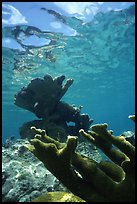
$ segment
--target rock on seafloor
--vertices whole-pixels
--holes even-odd
[[[57,178],[46,169],[42,162],[37,159],[34,155],[25,148],[25,145],[29,144],[29,141],[26,139],[17,139],[15,142],[9,139],[3,144],[2,151],[2,201],[5,202],[31,202],[31,201],[44,193],[49,192],[59,191],[70,192]],[[86,142],[78,143],[77,151],[84,155],[92,158],[99,162],[101,159],[101,157],[97,150],[95,146]]]
[[[15,141],[17,142],[11,142],[7,144],[3,145],[2,150],[2,201],[5,202],[31,202],[32,199],[36,198],[42,194],[42,193],[54,191],[61,191],[70,192],[60,183],[61,182],[49,172],[45,167],[42,162],[41,162],[31,153],[23,146],[29,143],[26,139],[19,139]]]

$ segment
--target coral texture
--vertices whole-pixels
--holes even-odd
[[[86,138],[90,142],[94,144],[102,150],[112,161],[102,161],[98,163],[92,159],[82,155],[75,151],[77,144],[77,137],[73,136],[68,136],[66,143],[61,143],[50,137],[46,135],[45,130],[36,129],[35,127],[31,127],[31,129],[35,134],[35,138],[31,140],[31,144],[27,148],[39,159],[44,163],[45,167],[65,185],[74,195],[78,196],[86,201],[97,202],[135,202],[135,147],[122,136],[116,136],[112,135],[112,131],[107,130],[107,124],[97,124],[92,127],[91,131],[87,133],[82,129],[80,131],[80,135]]]
[[[21,202],[31,202],[32,199],[36,198],[42,194],[47,192],[50,191],[63,191],[68,192],[66,188],[55,178],[53,174],[52,174],[44,167],[43,163],[36,158],[31,152],[27,150],[24,146],[29,143],[27,139],[19,139],[15,141],[7,141],[4,145],[3,143],[2,152],[2,202],[14,202],[12,203]]]
[[[46,193],[41,196],[40,196],[32,201],[35,202],[52,202],[56,201],[61,202],[85,202],[84,200],[76,196],[71,193],[63,192],[48,192],[50,193]]]
[[[66,192],[70,193],[70,191],[50,172],[45,168],[44,164],[29,151],[24,146],[30,144],[27,138],[23,139],[19,139],[15,140],[16,139],[12,137],[8,138],[2,146],[2,202],[30,202],[36,198],[40,197],[44,195],[44,200],[46,197],[45,193],[52,192],[61,191],[62,193],[60,197],[60,203],[64,199],[70,199],[77,200],[72,198],[72,194],[68,197],[63,195],[63,191],[67,196]],[[86,141],[84,142],[78,143],[77,148],[77,152],[81,152],[89,157],[93,158],[97,161],[101,161],[101,156],[96,148],[91,144]],[[58,200],[59,198],[55,194],[50,196],[50,199]],[[49,199],[49,195],[48,197],[47,199]]]

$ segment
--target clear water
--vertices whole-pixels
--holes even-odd
[[[19,139],[19,128],[23,122],[30,121],[34,119],[37,119],[35,115],[14,105],[14,95],[19,91],[21,87],[26,86],[34,77],[42,77],[47,73],[53,76],[65,75],[68,78],[73,78],[74,82],[62,100],[70,104],[83,105],[82,113],[88,113],[94,120],[93,124],[102,123],[108,123],[108,129],[112,129],[114,131],[114,135],[118,135],[125,131],[129,130],[134,131],[134,123],[128,119],[128,115],[134,114],[135,110],[135,55],[134,47],[135,45],[135,18],[134,5],[129,8],[121,11],[112,11],[105,13],[98,13],[91,22],[84,24],[81,21],[74,17],[59,16],[61,17],[57,19],[76,31],[76,35],[70,35],[46,31],[41,31],[35,27],[26,26],[26,25],[3,27],[2,32],[3,38],[9,38],[19,45],[21,49],[13,49],[2,46],[2,130],[3,140],[4,140],[12,136]],[[45,44],[40,46],[33,45],[29,45],[29,40],[34,37],[38,39],[42,39]]]

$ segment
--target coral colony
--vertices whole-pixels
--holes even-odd
[[[15,96],[15,105],[28,110],[35,114],[40,119],[24,123],[20,130],[21,138],[29,138],[30,144],[26,145],[27,149],[35,155],[44,165],[70,192],[51,192],[43,194],[32,201],[37,202],[52,201],[79,202],[87,201],[92,202],[135,202],[135,147],[124,135],[116,136],[113,135],[113,131],[107,129],[108,125],[106,123],[90,126],[93,121],[87,114],[81,114],[81,105],[80,108],[62,101],[61,99],[73,83],[73,79],[69,79],[63,84],[64,79],[65,81],[65,76],[60,76],[53,79],[50,75],[45,75],[43,79],[37,78],[31,81],[27,87],[23,87]],[[93,159],[78,152],[76,148],[79,141],[82,141],[82,138],[93,144],[103,152],[109,159],[106,161],[102,159],[99,163]],[[133,115],[128,117],[134,121],[135,121],[135,116]],[[74,125],[68,123],[73,121]]]

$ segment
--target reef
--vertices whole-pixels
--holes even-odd
[[[58,191],[48,193],[46,192],[36,198],[31,200],[31,202],[50,202],[52,201],[79,202],[135,202],[135,135],[131,132],[125,132],[119,136],[113,135],[113,130],[107,130],[108,126],[106,123],[102,124],[90,125],[94,121],[86,114],[81,114],[81,106],[77,107],[69,104],[61,100],[64,95],[72,84],[74,80],[68,79],[63,86],[65,75],[53,78],[49,75],[45,75],[44,79],[38,78],[32,80],[27,87],[23,87],[15,96],[15,105],[16,105],[33,113],[40,119],[24,123],[20,130],[21,138],[29,138],[31,143],[23,145],[41,161],[47,170],[57,178],[66,188],[66,192]],[[107,159],[96,159],[87,154],[83,154],[82,151],[78,151],[78,143],[81,143],[86,140],[93,145],[91,152],[97,148],[104,153]],[[135,116],[130,114],[129,118],[133,121],[135,121]],[[69,122],[73,122],[75,125],[69,125]]]
[[[50,172],[48,170],[41,161],[32,154],[24,145],[29,145],[28,138],[22,139],[16,139],[12,137],[6,140],[2,145],[2,202],[29,202],[37,200],[39,197],[39,202],[42,202],[42,199],[47,199],[47,202],[52,199],[56,200],[60,200],[60,202],[64,201],[66,202],[74,200],[80,202],[76,199],[78,198],[74,199],[74,195]],[[80,142],[77,146],[77,151],[89,157],[94,159],[98,162],[102,160],[102,158],[97,149],[91,144],[85,141],[86,142]]]
[[[60,101],[74,81],[73,79],[67,79],[63,86],[63,82],[66,76],[62,75],[53,79],[50,75],[46,74],[43,79],[39,78],[34,79],[29,83],[27,87],[23,87],[17,94],[15,94],[14,100],[14,104],[35,114],[35,115],[42,120],[36,120],[29,122],[24,123],[20,128],[20,132],[21,138],[29,137],[33,138],[34,135],[30,132],[30,126],[34,126],[37,128],[45,129],[49,135],[62,140],[66,139],[68,135],[79,135],[79,131],[82,127],[87,132],[93,120],[90,119],[88,114],[81,114],[81,110],[82,106],[76,107],[75,105],[71,105],[63,101]],[[69,125],[69,122],[73,122],[75,125]]]
[[[2,146],[2,202],[31,202],[31,200],[36,198],[41,195],[41,194],[50,192],[55,191],[69,192],[65,186],[63,186],[59,180],[44,167],[43,163],[36,158],[32,153],[25,148],[25,145],[29,144],[29,142],[27,138],[26,139],[22,139],[12,140],[11,138],[6,140],[6,141]]]
[[[68,136],[66,142],[62,143],[52,138],[47,135],[45,130],[37,129],[35,127],[31,127],[31,131],[35,133],[35,137],[31,140],[31,144],[26,147],[41,161],[42,161],[46,168],[57,178],[75,195],[81,198],[87,202],[135,202],[135,148],[123,135],[118,136],[114,136],[112,131],[107,129],[108,125],[106,123],[102,124],[97,124],[92,126],[91,131],[85,132],[82,128],[79,132],[81,136],[85,138],[96,146],[103,151],[110,160],[97,162],[91,158],[83,155],[76,151],[78,137],[74,136]]]
[[[76,196],[71,193],[63,192],[48,192],[50,193],[46,193],[33,200],[33,202],[51,202],[55,201],[62,202],[87,202],[82,199]]]

